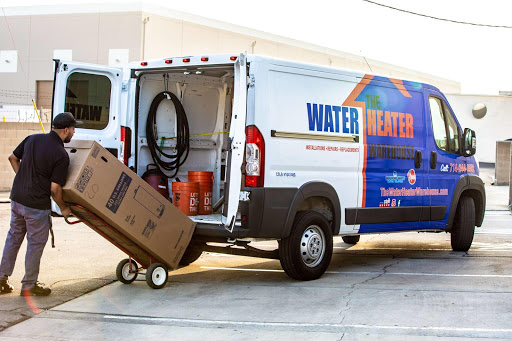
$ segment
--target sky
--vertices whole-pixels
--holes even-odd
[[[410,14],[376,5],[363,0],[316,0],[312,1],[266,0],[241,1],[209,0],[180,1],[176,0],[141,0],[149,3],[274,34],[279,35],[393,64],[460,82],[464,94],[476,94],[498,95],[499,91],[512,91],[512,1],[508,0],[371,0],[393,7],[434,17],[483,25],[509,26],[511,28],[498,28],[454,23]],[[1,7],[53,4],[88,3],[83,0],[0,0]],[[124,3],[128,0],[105,0],[111,3]],[[98,4],[97,0],[89,3]]]

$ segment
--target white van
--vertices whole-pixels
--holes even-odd
[[[350,71],[253,55],[235,55],[198,55],[132,63],[125,69],[71,62],[56,61],[53,113],[69,111],[85,123],[76,132],[75,139],[93,139],[100,143],[141,176],[150,164],[158,164],[171,181],[186,181],[188,171],[212,171],[214,175],[213,202],[218,204],[213,214],[190,217],[198,223],[194,238],[182,261],[185,265],[198,258],[202,251],[206,250],[280,259],[283,269],[292,278],[306,280],[319,278],[328,267],[333,250],[333,236],[341,235],[346,243],[356,244],[361,234],[405,231],[450,232],[453,250],[466,251],[471,247],[475,226],[481,226],[485,209],[485,191],[474,156],[476,141],[474,132],[469,129],[462,130],[445,96],[433,86]],[[278,250],[265,251],[250,247],[249,242],[258,239],[279,240]],[[227,248],[212,245],[208,242],[227,243]]]

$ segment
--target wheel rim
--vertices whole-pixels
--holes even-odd
[[[324,234],[322,230],[319,226],[315,225],[311,225],[304,231],[301,240],[300,250],[301,254],[302,260],[306,266],[311,267],[316,267],[322,260],[325,253],[325,238]]]
[[[125,280],[129,281],[134,279],[137,274],[137,270],[136,266],[132,264],[132,268],[136,271],[134,272],[130,272],[130,262],[128,262],[123,266],[122,271],[122,276]]]
[[[166,274],[165,269],[164,269],[161,267],[156,267],[152,273],[152,280],[155,285],[159,286],[165,284],[166,278]]]

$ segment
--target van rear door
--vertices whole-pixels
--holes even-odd
[[[241,170],[245,148],[246,102],[247,104],[247,73],[246,56],[242,53],[238,58],[235,64],[234,91],[234,99],[232,116],[231,120],[229,137],[230,145],[230,150],[228,155],[224,207],[222,218],[222,222],[227,229],[232,232],[235,222],[238,209],[241,183],[242,177]]]
[[[120,127],[122,123],[120,119],[122,82],[122,69],[112,67],[74,62],[56,61],[52,116],[62,112],[71,112],[77,120],[83,121],[83,125],[76,129],[74,140],[95,140],[117,157],[121,157]]]

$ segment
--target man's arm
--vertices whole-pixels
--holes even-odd
[[[59,207],[63,216],[66,218],[71,214],[71,210],[70,210],[69,206],[67,206],[63,200],[62,193],[62,189],[61,185],[57,184],[58,183],[51,182],[51,195],[53,199]]]
[[[16,174],[18,173],[20,166],[20,164],[21,160],[13,154],[11,154],[8,158],[9,161],[13,169]]]

